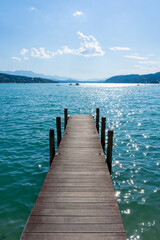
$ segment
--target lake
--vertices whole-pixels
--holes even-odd
[[[0,154],[0,240],[15,240],[19,239],[42,185],[49,168],[49,129],[52,128],[56,129],[56,116],[62,116],[62,129],[64,129],[64,108],[68,108],[68,114],[92,114],[95,116],[96,108],[100,107],[100,117],[106,117],[106,134],[108,129],[114,129],[113,164],[112,179],[128,240],[129,239],[154,240],[159,240],[160,230],[160,118],[160,85],[114,84],[80,84],[80,86],[69,86],[69,84],[61,84],[58,86],[55,84],[0,84]]]

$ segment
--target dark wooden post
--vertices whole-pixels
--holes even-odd
[[[107,151],[107,162],[110,173],[111,173],[112,169],[112,155],[113,141],[113,130],[108,130],[108,136]]]
[[[99,134],[99,108],[96,108],[96,127]]]
[[[54,130],[52,129],[50,129],[50,133],[49,137],[50,143],[50,166],[51,166],[53,159],[55,155],[55,145]]]
[[[101,126],[101,142],[103,150],[104,152],[105,150],[105,136],[106,122],[106,118],[104,117],[102,117]]]
[[[61,139],[61,117],[57,117],[56,119],[57,131],[57,148],[59,146]]]
[[[66,109],[64,109],[64,131],[65,129],[67,124],[68,118],[68,110]]]

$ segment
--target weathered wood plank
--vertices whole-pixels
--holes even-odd
[[[86,179],[82,178],[71,178],[71,177],[67,179],[62,177],[56,178],[55,179],[54,175],[48,175],[45,181],[45,183],[59,183],[57,184],[62,183],[64,183],[69,184],[67,183],[76,184],[87,184],[85,185],[90,184],[96,185],[95,184],[101,185],[102,183],[106,186],[108,182],[111,183],[111,181],[108,177],[106,178],[102,177],[104,178],[94,178],[94,177]]]
[[[33,209],[36,211],[37,210],[40,208],[51,209],[103,209],[103,210],[105,209],[106,211],[112,207],[113,209],[117,209],[118,206],[115,201],[113,204],[113,202],[103,203],[87,203],[89,202],[81,203],[77,203],[71,202],[63,204],[65,203],[42,203],[36,202],[36,203]]]
[[[113,208],[106,211],[103,210],[105,209],[49,209],[44,208],[35,210],[33,208],[32,215],[36,215],[41,216],[39,215],[54,216],[112,216],[117,216],[117,209],[113,209]]]
[[[111,184],[111,182],[109,182],[106,184],[102,182],[100,183],[101,182],[97,183],[92,183],[94,182],[86,183],[87,182],[83,183],[80,182],[76,183],[74,182],[70,183],[66,183],[64,179],[64,182],[53,182],[51,179],[50,181],[46,181],[44,184],[45,186],[56,187],[78,187],[76,188],[83,187],[94,187],[94,186],[98,188],[99,187],[105,187]]]
[[[81,181],[88,182],[94,180],[92,181],[100,180],[106,182],[108,181],[109,175],[110,174],[106,175],[102,175],[104,176],[99,175],[95,175],[95,177],[93,174],[89,176],[88,175],[80,174],[82,175],[77,175],[77,178],[76,175],[72,175],[74,174],[70,175],[68,174],[67,182],[70,181],[76,182],[77,180],[78,182]],[[59,174],[55,175],[51,173],[47,175],[47,179],[51,179],[55,180],[53,179],[57,180],[55,179],[62,181],[60,180],[65,181],[66,177],[67,176],[62,175],[64,176],[59,176]]]
[[[27,233],[25,232],[22,237],[22,240],[49,240],[53,239],[58,240],[124,240],[124,239],[126,240],[126,234],[124,233],[87,233],[50,233]]]
[[[95,142],[94,143],[92,142],[78,142],[72,141],[74,142],[65,142],[65,143],[63,142],[61,143],[61,147],[66,148],[77,148],[77,147],[85,149],[83,148],[94,148],[92,147],[96,148],[99,147],[99,149],[101,145],[99,141],[99,143]]]
[[[101,172],[106,170],[103,165],[96,166],[92,166],[91,164],[86,165],[84,162],[84,164],[82,163],[79,167],[79,169],[77,165],[72,165],[71,163],[68,167],[65,163],[64,166],[61,166],[61,162],[59,161],[60,162],[56,162],[53,164],[53,168],[57,170],[57,171],[61,170],[59,171],[69,171],[67,172],[75,171],[76,173],[77,169],[78,169],[78,170],[83,172],[85,171],[89,172],[87,171],[92,171],[92,172],[96,171],[100,171]]]
[[[31,224],[40,223],[38,224],[47,223],[51,223],[56,224],[54,223],[61,224],[87,224],[85,223],[94,224],[121,224],[121,220],[120,216],[112,216],[108,217],[102,216],[97,217],[97,216],[61,216],[34,216],[32,215],[29,220],[30,225]]]
[[[82,157],[82,156],[86,158],[89,156],[95,157],[101,154],[102,155],[104,155],[102,148],[83,148],[85,149],[81,148],[77,147],[78,148],[73,148],[72,151],[69,147],[68,150],[66,147],[65,149],[60,145],[58,149],[56,154],[58,155],[63,154],[65,154],[65,156],[67,155],[71,157],[74,156],[74,157],[78,157],[78,156]]]
[[[105,233],[109,232],[109,233],[113,232],[115,233],[119,232],[120,233],[124,232],[124,228],[122,224],[82,224],[54,224],[54,225],[49,223],[45,224],[46,223],[40,224],[36,223],[38,224],[28,224],[26,228],[26,232],[31,232],[48,233],[46,232],[52,233],[50,232],[57,233],[55,232],[63,233],[61,232],[67,233],[71,232],[74,233],[78,232],[85,233],[99,233]]]
[[[77,199],[77,197],[81,198],[85,197],[83,198],[103,198],[110,199],[115,197],[114,193],[112,192],[114,191],[109,192],[105,191],[106,192],[52,192],[40,191],[39,196],[43,196],[56,197],[68,197],[72,198],[76,197]]]
[[[73,186],[69,187],[65,186],[61,187],[57,187],[59,188],[52,186],[46,186],[44,185],[41,190],[42,192],[46,191],[44,192],[55,192],[53,193],[58,192],[58,193],[63,192],[88,192],[92,193],[97,192],[95,193],[101,192],[99,193],[106,192],[113,192],[114,195],[113,187],[109,185],[110,186],[100,187],[101,186],[97,187],[85,187],[87,186],[81,187]]]
[[[113,202],[113,203],[117,200],[110,197],[111,198],[103,197],[96,197],[98,198],[94,197],[59,197],[49,196],[47,193],[46,196],[41,196],[39,195],[37,199],[37,202],[44,202],[55,203],[60,202],[65,203],[74,202],[83,203],[81,202],[87,203],[85,202],[94,203],[108,203]]]

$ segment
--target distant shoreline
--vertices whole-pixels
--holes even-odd
[[[101,84],[99,85],[103,84],[107,84],[105,85],[110,84],[114,84],[112,85],[117,84],[121,85],[126,84],[135,85],[139,86],[138,85],[140,86],[141,85],[159,85],[160,87],[160,84],[158,83],[137,83],[139,82],[135,83],[126,82],[124,83],[104,83],[106,82],[101,83],[93,82],[95,83],[91,82],[80,82],[79,85],[82,84]],[[62,82],[64,83],[57,82],[59,83],[44,82],[32,82],[34,83],[28,82],[0,82],[0,84],[55,84],[53,85],[58,84],[60,85],[56,85],[59,86],[61,85],[59,84],[64,84],[68,85],[71,84],[67,82],[67,83]],[[73,86],[75,86],[73,82],[72,85]]]
[[[24,84],[31,83],[54,83],[59,84],[63,83],[72,84],[81,83],[79,84],[86,83],[107,83],[112,84],[110,83],[123,84],[131,84],[129,83],[136,84],[159,84],[160,82],[160,72],[154,74],[138,75],[137,74],[123,75],[115,76],[105,80],[91,81],[87,80],[85,81],[71,79],[65,80],[50,79],[41,77],[30,77],[17,75],[13,75],[4,73],[0,73],[0,83],[26,83]]]

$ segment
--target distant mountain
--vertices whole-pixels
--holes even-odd
[[[140,75],[136,74],[127,75],[123,75],[115,76],[105,80],[105,83],[149,83],[156,84],[160,82],[160,72],[153,74]]]
[[[45,78],[56,81],[69,82],[73,82],[77,81],[71,78],[65,77],[54,75],[44,75],[46,74],[37,73],[30,71],[21,70],[17,70],[15,71],[0,71],[2,73],[14,75],[23,76],[34,78],[34,77],[39,78]]]
[[[77,80],[72,78],[62,77],[54,75],[52,75],[54,76],[37,73],[35,73],[31,71],[18,70],[16,71],[0,71],[0,83],[5,82],[11,82],[38,83],[87,83],[151,83],[156,84],[160,82],[160,72],[158,72],[154,74],[138,75],[139,74],[122,75],[114,76],[105,80],[105,79],[99,80],[101,79],[92,79],[81,81],[83,80]]]
[[[32,77],[21,76],[17,76],[8,74],[0,73],[0,83],[57,83],[57,81],[54,81],[49,79],[37,77],[31,78]]]
[[[105,79],[106,78],[102,79],[90,79],[82,81],[82,80],[75,79],[68,77],[59,76],[55,75],[47,75],[39,73],[32,72],[32,71],[17,70],[15,71],[0,71],[0,73],[10,74],[13,75],[24,76],[33,78],[37,77],[35,78],[43,78],[47,79],[46,78],[54,81],[58,81],[60,83],[103,83]]]

